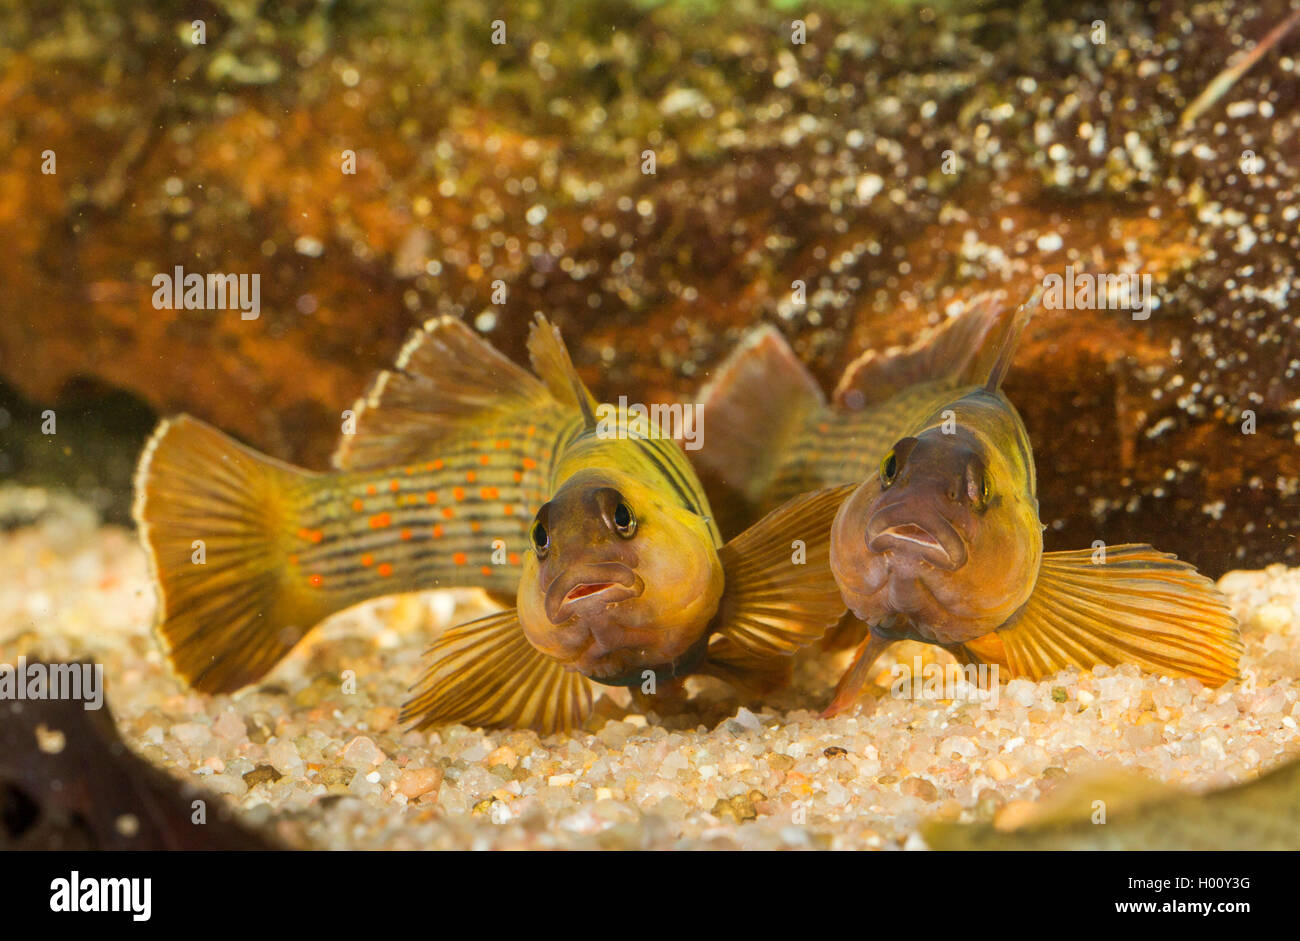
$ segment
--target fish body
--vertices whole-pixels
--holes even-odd
[[[316,473],[287,465],[246,447],[196,419],[182,415],[163,421],[144,449],[137,470],[134,512],[159,597],[158,630],[175,669],[190,685],[208,692],[231,691],[263,677],[320,619],[375,596],[428,588],[481,587],[500,597],[513,597],[521,571],[531,518],[552,486],[557,451],[583,427],[582,414],[570,404],[555,398],[536,376],[505,358],[459,320],[438,317],[414,332],[391,371],[380,373],[366,396],[353,407],[355,426],[342,436],[331,473]]]
[[[1236,676],[1242,642],[1224,597],[1190,566],[1145,545],[1100,546],[1092,550],[1044,553],[1038,510],[1034,463],[1024,424],[999,387],[1017,340],[1034,304],[1022,305],[983,383],[945,402],[899,437],[838,511],[832,534],[831,563],[847,606],[869,629],[826,712],[829,716],[851,707],[865,687],[870,664],[893,640],[908,639],[944,646],[964,662],[996,663],[1013,675],[1039,679],[1066,668],[1132,662],[1154,672],[1195,677],[1214,687]]]
[[[1014,829],[1002,829],[992,824],[965,825],[935,821],[922,826],[923,839],[932,850],[1162,850],[1167,851],[1300,850],[1300,761],[1293,760],[1249,782],[1201,795],[1177,791],[1135,779],[1064,782],[1044,800],[1032,818]]]
[[[555,457],[549,495],[533,517],[515,608],[450,629],[430,647],[428,667],[401,715],[421,727],[452,722],[491,727],[527,726],[547,732],[579,725],[591,710],[593,683],[644,688],[700,671],[745,686],[763,686],[784,673],[789,655],[833,627],[844,609],[829,568],[829,526],[847,488],[800,496],[724,545],[700,482],[678,443],[622,413],[613,426],[594,420],[595,403],[576,375],[555,329],[539,321],[528,343],[553,395],[570,394],[584,424],[565,439]]]

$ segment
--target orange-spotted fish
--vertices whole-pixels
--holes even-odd
[[[135,513],[159,595],[159,630],[176,671],[196,688],[211,692],[235,690],[262,677],[316,624],[330,614],[375,596],[440,587],[481,587],[498,596],[514,598],[532,517],[548,491],[558,453],[584,422],[567,388],[558,399],[538,377],[510,361],[458,319],[446,317],[428,321],[409,338],[391,371],[382,372],[354,408],[355,433],[343,435],[329,474],[295,468],[249,449],[194,418],[182,415],[162,422],[144,450],[137,469]]]
[[[533,517],[515,608],[450,629],[432,645],[428,669],[401,713],[420,727],[454,722],[487,727],[530,727],[546,732],[580,725],[592,708],[594,683],[624,687],[663,683],[694,672],[710,674],[750,688],[780,680],[790,653],[818,638],[839,620],[844,608],[829,569],[829,524],[852,485],[795,498],[724,546],[699,482],[679,444],[623,413],[607,428],[595,420],[596,404],[577,376],[554,329],[539,323],[529,342],[552,352],[535,360],[558,398],[567,392],[584,419],[561,441],[551,468],[547,499]]]
[[[1120,545],[1080,551],[1044,552],[1036,492],[1035,467],[1025,426],[999,385],[1036,300],[1022,306],[1002,337],[998,356],[980,384],[937,399],[881,456],[878,466],[841,506],[833,526],[831,563],[847,606],[870,627],[826,712],[830,716],[851,706],[864,688],[871,663],[894,640],[909,639],[943,646],[965,662],[997,664],[1010,675],[1040,679],[1064,668],[1133,663],[1153,672],[1194,677],[1215,687],[1235,677],[1242,648],[1236,623],[1223,596],[1191,566],[1146,545]]]

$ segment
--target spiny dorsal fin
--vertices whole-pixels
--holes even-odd
[[[540,653],[528,641],[512,608],[450,628],[429,647],[430,664],[402,708],[401,721],[415,721],[414,729],[455,723],[486,728],[530,728],[544,735],[581,726],[592,711],[593,689],[590,680]]]
[[[436,452],[439,444],[471,427],[515,412],[526,420],[539,409],[558,407],[541,382],[524,368],[512,362],[460,320],[447,316],[431,319],[411,334],[399,353],[393,369],[380,372],[367,392],[354,406],[355,433],[343,435],[332,461],[339,470],[390,466],[422,459]]]
[[[577,373],[558,328],[549,322],[539,311],[531,328],[527,344],[534,370],[545,383],[551,394],[556,400],[574,406],[581,411],[589,428],[596,425],[594,411],[597,403]]]
[[[715,624],[716,636],[707,653],[707,660],[726,661],[730,669],[770,670],[770,660],[786,657],[819,638],[838,623],[846,608],[829,566],[830,529],[840,505],[855,488],[855,483],[802,495],[782,505],[719,550],[727,582]]]
[[[908,347],[884,353],[869,349],[849,365],[835,391],[833,401],[837,408],[855,411],[888,399],[904,388],[921,383],[944,383],[956,388],[985,383],[998,367],[1005,350],[1008,363],[1021,327],[1016,326],[1020,312],[1009,307],[1002,292],[980,294],[969,302],[964,312],[948,320]]]
[[[795,435],[804,427],[807,416],[825,407],[825,398],[819,386],[777,329],[765,324],[749,331],[703,389],[699,398],[710,427],[702,448],[693,455],[714,506],[722,513],[738,517],[748,514],[746,508],[729,506],[737,498],[749,504],[760,504]]]
[[[995,392],[999,389],[1011,363],[1024,330],[1040,304],[1043,290],[1040,286],[1016,311],[1010,320],[998,334],[992,348],[996,355],[984,374],[982,380],[986,391]],[[984,370],[982,361],[976,368]]]
[[[1106,547],[1104,562],[1093,562],[1095,549],[1045,553],[1033,595],[1017,615],[998,633],[1011,674],[1040,680],[1066,668],[1090,669],[1095,666],[1134,663],[1146,671],[1175,676],[1191,676],[1214,688],[1236,677],[1243,644],[1228,604],[1212,582],[1189,565],[1144,543]]]

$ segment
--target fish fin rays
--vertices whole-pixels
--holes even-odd
[[[846,609],[829,567],[830,529],[838,508],[856,486],[852,484],[818,491],[790,500],[720,549],[726,582],[706,660],[718,659],[726,669],[763,669],[762,664],[784,657],[817,640],[837,624]]]
[[[596,401],[579,376],[557,326],[550,323],[542,314],[538,313],[529,333],[527,345],[533,367],[555,400],[577,409],[582,413],[589,428],[596,426],[595,415]]]
[[[414,729],[455,723],[485,728],[529,728],[544,734],[581,727],[592,711],[593,689],[591,681],[537,651],[528,641],[513,608],[450,628],[429,647],[427,668],[402,707],[401,722],[414,721]]]
[[[709,418],[709,433],[702,447],[693,457],[712,503],[729,524],[750,514],[751,508],[762,504],[791,442],[810,415],[826,407],[825,395],[776,327],[764,325],[749,331],[718,369],[699,395],[702,407]]]
[[[144,449],[136,471],[134,512],[158,596],[157,629],[176,672],[195,688],[211,693],[232,691],[259,679],[296,645],[305,633],[333,610],[290,581],[286,540],[293,512],[291,491],[295,482],[311,475],[255,452],[199,420],[183,415],[162,422]],[[202,551],[202,563],[195,562],[195,553]]]
[[[837,408],[853,411],[885,401],[902,389],[922,383],[938,383],[955,388],[986,383],[1004,354],[1009,358],[1020,330],[1017,325],[1021,310],[1009,306],[1002,291],[980,294],[969,302],[963,313],[948,320],[906,348],[888,353],[868,349],[849,365],[831,398]]]
[[[1236,677],[1242,649],[1238,628],[1226,601],[1213,584],[1190,565],[1144,544],[1108,546],[1104,563],[1093,563],[1093,550],[1045,553],[1033,595],[1008,626],[997,630],[1011,674],[1039,680],[1064,668],[1133,663],[1145,670],[1166,675],[1193,677],[1214,688]]]
[[[516,415],[521,426],[536,420],[538,412],[561,407],[537,378],[499,352],[469,326],[453,316],[434,317],[412,332],[398,355],[393,368],[378,373],[366,394],[353,405],[354,433],[344,433],[331,461],[337,469],[363,469],[405,464],[427,459],[448,439],[475,425],[504,426]]]

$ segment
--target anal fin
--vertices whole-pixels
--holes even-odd
[[[1039,680],[1069,666],[1088,670],[1095,666],[1131,663],[1151,672],[1196,678],[1214,688],[1236,677],[1242,646],[1237,625],[1227,602],[1211,582],[1186,563],[1141,543],[1107,547],[1105,562],[1093,563],[1093,550],[1045,553],[1036,586],[1028,602],[1007,626],[997,630],[1011,674]]]

